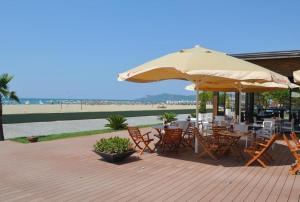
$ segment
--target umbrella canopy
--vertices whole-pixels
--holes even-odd
[[[203,83],[208,82],[215,82],[230,83],[239,81],[258,82],[266,82],[270,81],[280,83],[289,83],[288,78],[279,74],[262,67],[246,61],[233,57],[221,52],[211,50],[197,46],[197,47],[189,49],[184,49],[174,53],[169,54],[154,60],[148,62],[131,70],[119,74],[118,80],[124,80],[143,83],[144,82],[150,82],[171,79],[189,80],[195,82],[199,82]]]
[[[290,83],[288,78],[279,74],[257,65],[228,55],[224,53],[196,46],[195,48],[185,49],[169,54],[148,62],[135,68],[119,74],[118,80],[123,81],[129,81],[142,83],[173,79],[188,80],[198,84],[202,84],[211,82],[215,82],[233,84],[240,83],[241,81],[254,82],[273,82],[286,84]],[[196,114],[197,124],[198,126],[199,98],[199,92],[197,89],[196,103]],[[198,149],[197,138],[195,144],[195,152],[197,153]]]
[[[294,71],[293,74],[294,80],[296,83],[300,83],[300,70],[296,70],[298,71]]]
[[[292,83],[288,84],[280,84],[273,82],[258,83],[256,82],[252,83],[248,82],[241,82],[237,84],[223,83],[213,82],[215,83],[207,83],[198,85],[192,84],[185,87],[186,90],[198,90],[211,91],[232,92],[261,92],[270,91],[285,90],[290,88],[294,89],[295,88],[300,88],[300,86],[297,85]]]

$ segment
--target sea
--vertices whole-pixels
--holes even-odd
[[[3,102],[4,105],[16,105],[20,104],[31,105],[40,105],[47,104],[47,105],[51,104],[55,105],[53,104],[131,104],[142,103],[132,100],[114,100],[94,99],[61,99],[43,98],[20,98],[20,102],[18,104],[18,102],[5,99]]]
[[[6,105],[20,105],[18,104],[27,105],[49,105],[66,104],[83,104],[94,105],[115,104],[189,104],[194,104],[195,101],[183,100],[175,101],[169,100],[161,101],[163,100],[158,101],[152,100],[151,101],[143,99],[144,100],[123,100],[103,99],[63,99],[43,98],[20,98],[20,102],[19,103],[15,101],[7,100],[8,99],[3,100],[3,104]]]

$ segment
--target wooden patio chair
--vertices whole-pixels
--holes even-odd
[[[221,136],[220,132],[222,131],[226,131],[227,130],[226,126],[221,126],[213,125],[212,129],[213,133],[211,134],[217,138],[219,138]]]
[[[214,125],[212,126],[213,134],[216,134],[217,135],[219,131],[227,130],[226,126],[222,125],[223,126]]]
[[[296,173],[300,171],[300,147],[299,149],[296,145],[294,146],[292,145],[289,140],[286,136],[287,135],[283,135],[285,141],[288,147],[292,154],[295,158],[296,159],[295,164],[291,165],[290,169],[289,170],[290,173],[294,175],[296,174],[298,174]]]
[[[202,147],[203,151],[199,154],[199,157],[201,157],[207,154],[209,156],[214,160],[218,160],[218,155],[223,154],[229,149],[229,145],[220,144],[220,143],[219,139],[218,139],[213,136],[204,136],[200,133],[198,128],[196,126],[194,129],[194,134],[198,141],[198,144]]]
[[[219,145],[223,145],[223,147],[228,147],[229,149],[231,144],[232,146],[234,142],[237,141],[239,141],[239,137],[238,140],[236,140],[237,138],[235,137],[223,135],[222,134],[221,132],[223,131],[227,131],[227,130],[226,126],[220,126],[214,125],[212,128],[213,134],[212,134],[215,139],[217,139]]]
[[[177,152],[181,143],[182,138],[182,134],[183,130],[179,128],[173,129],[167,128],[166,127],[165,132],[162,138],[162,142],[161,145],[163,154],[165,151],[165,147],[167,146],[169,150]]]
[[[135,148],[134,149],[138,148],[142,151],[140,151],[140,155],[142,155],[145,150],[147,149],[151,152],[154,152],[154,150],[150,148],[149,144],[153,141],[154,141],[154,139],[150,139],[149,136],[149,134],[152,132],[148,132],[142,135],[138,127],[129,127],[127,128],[130,136],[135,144]]]
[[[183,130],[182,140],[182,144],[184,147],[187,146],[191,147],[192,149],[194,148],[193,145],[195,137],[194,135],[194,131],[195,123],[190,122],[189,124],[188,122],[188,126],[184,132]]]
[[[294,143],[297,148],[300,148],[300,143],[299,139],[296,134],[297,133],[293,132],[290,134],[292,140],[293,140]]]
[[[276,141],[277,137],[277,135],[275,134],[273,134],[270,139],[265,139],[267,140],[261,141],[257,140],[253,142],[251,146],[243,150],[247,153],[252,157],[245,165],[245,166],[249,166],[255,162],[258,162],[262,167],[266,168],[267,166],[267,161],[273,160],[272,159],[271,155],[267,153],[270,148],[271,148],[272,144]]]
[[[228,151],[225,151],[225,155],[227,152],[232,154],[235,158],[245,160],[243,154],[242,155],[243,150],[239,144],[239,142],[241,138],[241,136],[232,136],[224,135],[222,136],[223,140],[219,138],[224,147],[228,147]]]

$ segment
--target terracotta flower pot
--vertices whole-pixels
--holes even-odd
[[[112,154],[103,152],[99,152],[93,151],[99,155],[105,160],[109,162],[115,163],[116,162],[120,162],[124,160],[128,157],[132,155],[134,152],[135,154],[135,150],[130,150],[122,153],[118,153],[120,154],[116,153]]]
[[[27,137],[27,139],[30,143],[34,143],[38,141],[38,137],[36,136],[31,136]]]

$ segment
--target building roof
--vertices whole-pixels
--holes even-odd
[[[292,50],[288,51],[282,51],[264,52],[249,53],[235,54],[230,54],[231,56],[246,60],[255,60],[272,59],[278,59],[295,58],[300,58],[300,50]]]

